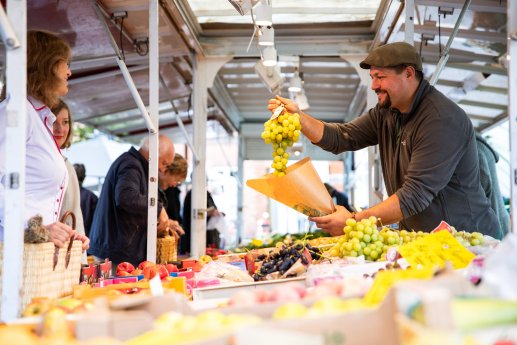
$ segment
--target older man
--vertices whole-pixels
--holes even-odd
[[[147,137],[143,142],[141,147],[138,151],[133,147],[114,161],[106,176],[93,219],[90,232],[91,243],[89,253],[99,258],[109,258],[115,264],[126,261],[136,265],[146,259],[147,243],[148,186],[149,173],[148,169],[149,153],[149,141]],[[159,146],[158,170],[163,173],[166,167],[173,162],[174,154],[174,144],[167,136],[159,135]],[[158,202],[158,213],[161,217],[166,214],[162,204]]]
[[[399,223],[401,228],[429,231],[436,227],[443,219],[460,230],[477,231],[498,237],[499,224],[480,184],[478,160],[473,125],[463,110],[423,79],[421,58],[413,46],[401,41],[375,48],[360,65],[364,69],[370,69],[372,88],[377,94],[378,104],[367,112],[350,122],[342,124],[322,122],[300,111],[297,105],[290,100],[278,97],[269,101],[269,109],[274,111],[282,102],[290,112],[299,112],[303,132],[311,141],[325,150],[338,154],[345,151],[353,151],[379,144],[384,179],[389,197],[381,203],[357,213],[350,213],[343,207],[338,207],[336,212],[327,216],[310,218],[322,229],[334,235],[341,234],[347,218],[363,219],[372,216],[380,217],[383,224]]]

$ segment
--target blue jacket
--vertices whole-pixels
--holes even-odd
[[[126,261],[136,265],[146,260],[147,242],[148,187],[148,161],[132,146],[129,151],[124,153],[114,161],[106,176],[95,212],[90,232],[90,246],[89,253],[101,258],[108,258],[116,264]],[[162,204],[158,201],[158,215],[161,210]]]

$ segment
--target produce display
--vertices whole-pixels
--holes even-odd
[[[116,272],[116,276],[120,277],[129,276],[138,276],[143,275],[145,280],[149,280],[153,278],[158,274],[161,280],[167,280],[171,272],[178,272],[177,266],[173,264],[165,264],[167,265],[158,264],[148,261],[143,261],[135,268],[131,263],[127,262],[123,262],[117,265]]]
[[[412,242],[430,234],[422,231],[417,231],[397,230],[386,227],[379,229],[377,225],[378,219],[373,216],[368,218],[357,221],[351,218],[346,220],[346,225],[343,229],[344,235],[336,237],[337,241],[325,254],[331,257],[357,257],[363,255],[367,261],[386,261],[386,256],[389,248]],[[462,244],[467,247],[474,245],[480,245],[484,243],[483,235],[478,232],[471,233],[452,229],[454,237]]]
[[[195,316],[186,316],[176,312],[172,312],[164,314],[157,318],[155,322],[155,329],[145,333],[127,342],[126,345],[161,345],[184,344],[221,335],[226,333],[239,326],[252,325],[260,323],[261,319],[252,315],[241,315],[237,314],[227,315],[217,311],[207,311]]]
[[[286,171],[289,155],[288,151],[286,150],[299,140],[301,126],[299,113],[291,114],[284,109],[281,115],[277,116],[273,115],[269,120],[264,123],[264,130],[261,135],[266,144],[271,144],[273,149],[272,154],[273,160],[271,167],[275,176],[284,176]],[[282,111],[283,107],[278,109]]]
[[[320,254],[318,248],[314,248],[310,244],[300,241],[288,246],[284,244],[279,246],[279,250],[273,251],[269,254],[262,254],[257,257],[257,261],[260,261],[260,266],[253,275],[253,279],[256,281],[267,279],[274,279],[280,277],[286,277],[295,276],[301,272],[305,272],[306,268],[313,259],[319,258]]]
[[[277,234],[264,241],[253,240],[249,246],[235,249],[241,253],[228,254],[215,249],[197,259],[186,259],[178,266],[173,264],[161,265],[146,260],[135,266],[127,261],[117,264],[115,277],[103,277],[97,282],[84,282],[74,288],[73,298],[53,299],[35,299],[25,309],[23,316],[36,320],[36,324],[24,330],[0,326],[0,338],[4,339],[24,339],[17,342],[25,344],[82,344],[76,323],[81,321],[81,317],[71,317],[66,314],[83,313],[97,316],[101,306],[95,299],[102,296],[110,304],[104,304],[102,312],[115,316],[124,307],[127,312],[138,311],[134,316],[148,318],[132,322],[145,322],[145,327],[137,328],[131,337],[123,338],[107,331],[101,334],[110,343],[132,345],[186,344],[194,342],[229,344],[236,330],[260,323],[267,328],[267,323],[285,325],[292,321],[306,325],[313,321],[315,326],[320,320],[331,320],[340,333],[348,317],[364,316],[382,318],[388,314],[376,313],[389,298],[392,287],[405,280],[418,280],[420,285],[415,291],[427,291],[426,286],[439,274],[450,274],[446,268],[438,270],[431,259],[438,257],[451,268],[458,269],[453,263],[461,258],[465,263],[462,268],[475,261],[472,246],[491,247],[491,240],[479,233],[470,233],[449,227],[432,234],[416,231],[397,230],[387,227],[378,227],[379,219],[371,217],[359,221],[348,219],[341,236],[330,237],[322,231],[306,234]],[[469,299],[453,297],[447,302],[454,328],[461,331],[475,331],[485,327],[517,324],[516,302],[494,299]],[[187,308],[187,298],[194,299],[211,290],[234,289],[233,294],[208,310]],[[430,329],[434,325],[423,315],[427,312],[416,298],[411,309],[394,311],[408,320]],[[152,286],[160,281],[164,294],[179,292],[180,304],[166,299],[160,300],[160,313],[144,314],[158,306],[146,308],[145,304],[154,299]],[[368,325],[368,330],[374,334],[381,333],[376,324],[387,324],[386,320]],[[400,255],[390,262],[386,261],[393,251]],[[219,308],[233,308],[243,314],[228,314],[233,310],[219,310]],[[468,278],[464,273],[457,276],[468,283]],[[183,291],[175,288],[176,283],[181,283]],[[89,340],[93,343],[102,344],[99,340]],[[445,237],[448,241],[437,241]],[[165,310],[170,311],[157,317]],[[291,277],[301,278],[284,280]]]
[[[307,307],[300,303],[292,302],[287,303],[279,307],[275,312],[273,316],[274,319],[287,319],[305,317],[319,317],[333,314],[351,312],[370,308],[360,299],[349,299],[345,300],[340,298],[330,296],[332,297],[325,297],[315,302],[311,307]]]
[[[278,243],[282,243],[287,245],[291,244],[296,241],[301,240],[309,240],[309,242],[312,246],[316,246],[320,245],[317,239],[320,239],[321,242],[328,241],[331,243],[336,240],[336,237],[331,237],[328,233],[318,230],[313,232],[307,233],[283,234],[275,234],[268,238],[264,240],[256,239],[252,239],[248,245],[243,246],[232,249],[231,252],[238,253],[242,253],[247,252],[254,249],[267,248],[275,247]]]

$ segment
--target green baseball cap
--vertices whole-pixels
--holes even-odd
[[[371,66],[378,67],[392,67],[404,64],[411,64],[417,66],[414,68],[418,71],[422,71],[422,61],[420,56],[417,52],[413,45],[411,45],[405,42],[395,42],[380,46],[371,51],[367,57],[360,63],[360,67],[364,69],[370,69]]]

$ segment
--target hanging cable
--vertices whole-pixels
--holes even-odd
[[[120,21],[119,34],[119,36],[120,48],[123,61],[125,61],[125,55],[123,43],[123,27],[124,17],[122,17]]]

